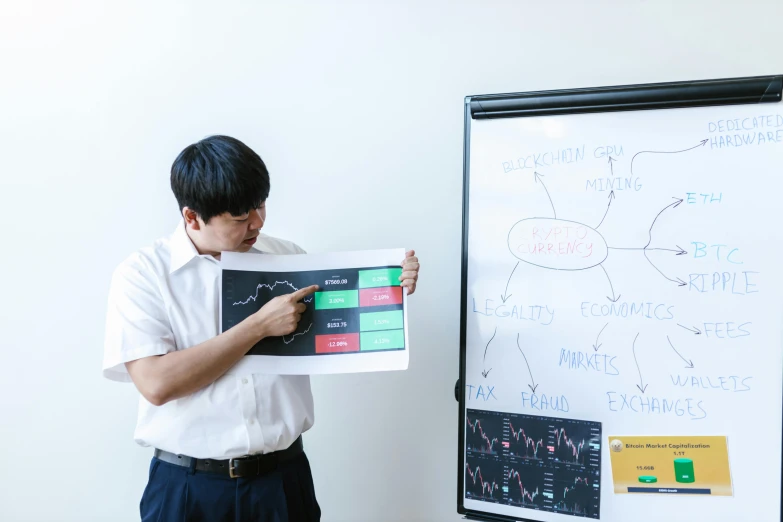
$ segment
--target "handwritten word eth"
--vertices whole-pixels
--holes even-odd
[[[702,199],[702,204],[707,204],[722,203],[722,193],[718,194],[717,199],[714,193],[707,194],[705,193],[698,193],[698,197]],[[686,192],[686,198],[685,200],[686,204],[698,204],[697,193],[693,192]]]

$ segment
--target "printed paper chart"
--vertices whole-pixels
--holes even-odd
[[[226,331],[256,312],[273,298],[313,285],[319,285],[319,291],[303,300],[308,309],[303,313],[296,331],[287,336],[265,338],[255,345],[246,355],[276,358],[318,358],[323,356],[350,355],[366,357],[375,354],[406,351],[405,297],[399,278],[402,272],[400,256],[396,264],[378,263],[371,266],[280,271],[268,269],[262,270],[248,270],[244,267],[228,268],[225,258],[222,280],[222,329]],[[275,256],[252,254],[239,255],[241,260],[280,264],[284,257],[301,265],[309,258],[325,256]],[[312,362],[305,368],[300,365],[297,372],[320,373],[324,365],[314,366]],[[317,259],[310,259],[307,268],[319,265]],[[324,259],[335,262],[334,256],[345,256],[345,254],[334,254]],[[350,263],[351,259],[345,259],[343,263]]]

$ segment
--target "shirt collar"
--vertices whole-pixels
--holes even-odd
[[[187,234],[184,222],[182,219],[171,237],[170,245],[171,251],[170,266],[169,273],[171,274],[184,266],[194,258],[199,256],[198,252]]]
[[[169,274],[172,274],[183,267],[195,257],[203,257],[218,262],[212,255],[200,255],[191,240],[186,231],[184,220],[181,220],[171,237],[170,244],[171,252]],[[252,247],[250,251],[257,254],[264,254],[267,253],[254,247]]]

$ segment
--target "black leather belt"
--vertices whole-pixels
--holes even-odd
[[[197,459],[182,455],[178,455],[162,450],[156,449],[154,453],[155,457],[165,462],[188,468],[195,466],[195,471],[214,473],[236,478],[259,476],[275,470],[279,462],[284,462],[290,460],[303,453],[303,443],[300,435],[291,446],[283,450],[264,454],[246,456],[224,460],[206,459]]]

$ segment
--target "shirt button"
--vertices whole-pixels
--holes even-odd
[[[250,425],[254,425],[254,421],[252,418],[249,422]]]
[[[245,386],[248,382],[249,381],[245,378],[242,379],[242,384],[245,384]]]

